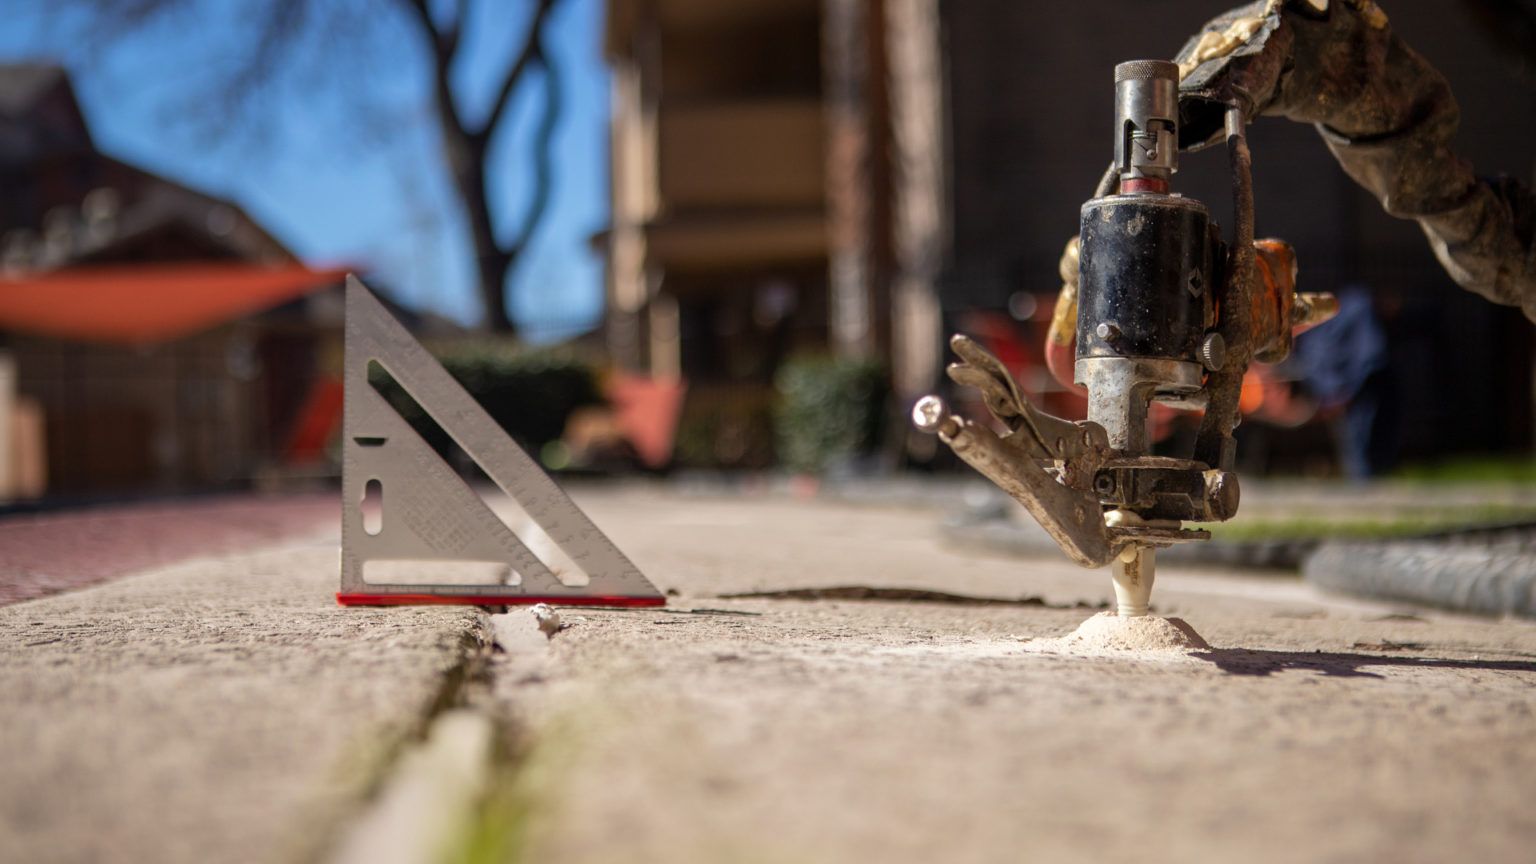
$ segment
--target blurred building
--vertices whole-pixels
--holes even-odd
[[[1111,154],[1112,67],[1126,58],[1170,57],[1224,2],[1096,0],[1066,11],[1007,0],[741,0],[609,0],[607,48],[613,70],[613,225],[608,233],[608,344],[624,366],[744,393],[767,381],[784,355],[804,348],[883,358],[898,394],[908,399],[938,380],[945,329],[977,326],[977,313],[1016,320],[1023,336],[1051,310],[1060,245],[1077,230],[1077,212]],[[1297,246],[1304,289],[1332,292],[1347,284],[1369,285],[1390,338],[1396,447],[1409,460],[1463,452],[1531,449],[1531,327],[1520,313],[1459,290],[1440,269],[1414,224],[1392,219],[1341,173],[1310,127],[1265,118],[1251,129],[1259,229]],[[1449,4],[1400,2],[1387,7],[1397,31],[1445,72],[1462,104],[1461,152],[1484,172],[1533,179],[1536,103],[1518,41],[1490,25],[1481,0]],[[1177,184],[1230,224],[1223,156],[1187,157]]]
[[[916,392],[937,362],[940,331],[933,285],[938,261],[943,168],[935,74],[939,60],[931,7],[900,3],[908,17],[888,23],[865,3],[765,0],[725,3],[612,1],[606,43],[614,67],[612,139],[613,222],[608,235],[608,344],[620,364],[659,376],[686,376],[692,405],[707,402],[706,413],[736,418],[743,437],[762,431],[773,371],[792,353],[826,351],[887,361],[901,389]],[[899,32],[903,64],[887,62],[885,31]]]
[[[884,360],[900,397],[911,398],[938,380],[945,330],[975,326],[977,313],[1015,321],[1025,341],[1053,306],[1059,250],[1077,228],[1077,213],[1111,155],[1112,68],[1123,59],[1171,56],[1202,23],[1230,4],[1214,0],[1094,0],[1063,8],[1001,0],[610,0],[606,40],[612,69],[612,226],[604,237],[608,259],[608,341],[615,358],[630,368],[688,378],[692,387],[751,393],[790,352],[810,348]],[[1263,118],[1251,129],[1259,233],[1289,239],[1298,249],[1304,291],[1369,285],[1390,338],[1396,447],[1406,460],[1470,451],[1529,450],[1532,443],[1532,328],[1516,310],[1494,306],[1456,287],[1436,263],[1416,226],[1387,216],[1339,170],[1310,127]],[[1384,4],[1396,31],[1447,74],[1463,107],[1460,151],[1485,173],[1507,172],[1532,182],[1536,103],[1524,46],[1481,0],[1445,4]],[[1176,185],[1230,225],[1224,156],[1216,152],[1186,158]]]
[[[66,73],[55,65],[0,65],[0,228],[0,349],[13,373],[0,398],[9,453],[0,498],[215,488],[248,482],[264,466],[281,462],[296,449],[318,450],[314,424],[339,413],[339,387],[324,387],[327,367],[338,370],[341,310],[337,271],[311,271],[238,206],[121,162],[97,150]]]

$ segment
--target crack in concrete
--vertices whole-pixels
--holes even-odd
[[[313,848],[296,856],[296,860],[310,862],[336,862],[356,859],[357,837],[361,826],[380,822],[379,815],[389,804],[391,785],[399,786],[404,765],[411,759],[422,760],[442,718],[453,713],[479,714],[472,704],[477,693],[488,692],[491,679],[489,659],[495,645],[489,615],[476,615],[475,625],[459,632],[455,661],[444,669],[436,689],[424,703],[418,720],[409,730],[385,743],[362,784],[362,792],[354,806],[333,821],[331,827]]]
[[[1003,598],[958,594],[933,590],[855,585],[729,593],[715,595],[720,599],[844,600],[855,601],[919,602],[982,606],[1021,606],[1067,610],[1108,608],[1108,602],[1090,603],[1082,601],[1071,603],[1052,603],[1037,595],[1017,598]]]
[[[359,809],[340,824],[323,859],[330,864],[448,860],[473,864],[520,860],[530,816],[539,802],[531,790],[540,785],[529,775],[550,773],[535,766],[535,744],[528,729],[497,706],[492,692],[499,666],[516,657],[521,678],[544,668],[554,633],[566,628],[550,610],[542,615],[519,609],[506,613],[480,616],[478,627],[462,635],[458,662],[445,670],[439,687],[427,706],[415,735],[405,736],[386,760]]]
[[[468,704],[471,691],[488,687],[491,675],[489,658],[495,645],[495,636],[488,616],[483,614],[477,617],[477,626],[460,634],[458,660],[445,671],[438,689],[426,707],[415,737],[418,742],[425,738],[433,722],[441,715],[452,708],[463,707]]]

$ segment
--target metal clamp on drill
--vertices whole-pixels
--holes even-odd
[[[1172,62],[1145,60],[1123,63],[1115,68],[1115,161],[1081,212],[1074,379],[1088,394],[1087,419],[1075,422],[1045,414],[1024,400],[1003,364],[972,340],[959,334],[950,341],[960,360],[946,370],[954,382],[980,391],[991,414],[1008,427],[1006,435],[951,414],[939,396],[924,396],[913,409],[917,428],[936,433],[956,454],[1023,504],[1071,559],[1087,568],[1111,565],[1120,616],[1146,616],[1158,547],[1210,538],[1209,532],[1182,528],[1182,522],[1223,522],[1236,514],[1240,497],[1231,434],[1239,419],[1237,395],[1251,358],[1274,363],[1290,352],[1292,325],[1314,323],[1335,307],[1329,296],[1294,294],[1294,255],[1283,241],[1254,241],[1251,180],[1241,112],[1234,101],[1227,111],[1227,133],[1237,225],[1231,243],[1223,241],[1204,204],[1170,191],[1179,149],[1179,68]],[[1192,458],[1153,456],[1146,427],[1153,402],[1206,411]]]

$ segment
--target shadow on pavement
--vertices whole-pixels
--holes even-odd
[[[1371,654],[1318,652],[1293,652],[1219,648],[1204,652],[1190,652],[1190,657],[1212,663],[1225,672],[1236,675],[1265,676],[1288,670],[1313,671],[1326,676],[1347,677],[1385,677],[1362,668],[1372,666],[1441,669],[1462,669],[1516,672],[1536,672],[1536,662],[1511,660],[1455,659],[1383,656]]]

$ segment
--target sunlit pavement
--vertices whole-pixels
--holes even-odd
[[[345,610],[335,606],[335,528],[250,539],[251,549],[201,557],[0,610],[0,860],[335,860],[363,824],[410,832],[409,819],[379,819],[378,809],[403,794],[418,739],[455,705],[498,732],[480,770],[460,779],[488,802],[454,820],[444,836],[513,861],[1003,861],[1131,857],[1191,860],[1525,860],[1536,826],[1526,802],[1536,789],[1536,627],[1524,622],[1469,619],[1321,595],[1294,579],[1166,568],[1153,595],[1157,612],[1185,617],[1217,650],[1188,657],[1089,658],[1028,653],[1024,640],[1067,632],[1110,597],[1108,577],[1050,558],[1024,560],[957,549],[943,542],[938,513],[892,495],[886,503],[678,493],[655,487],[581,488],[577,500],[670,598],[666,611],[565,610],[562,629],[546,640],[523,609],[499,617],[462,609]],[[916,591],[943,592],[993,603],[855,601]]]

